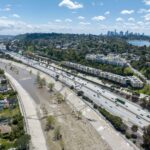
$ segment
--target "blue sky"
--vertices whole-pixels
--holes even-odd
[[[96,34],[105,33],[109,30],[117,29],[118,31],[122,30],[124,31],[128,30],[134,32],[138,32],[142,33],[143,32],[150,35],[150,0],[0,0],[0,34],[17,34],[29,32],[50,32],[73,33],[89,33]]]

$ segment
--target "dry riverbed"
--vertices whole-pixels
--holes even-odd
[[[16,64],[18,65],[17,69],[19,73],[14,72],[10,70],[9,71],[9,67],[7,67],[7,71],[18,80],[21,84],[25,86],[27,91],[32,97],[31,93],[35,93],[32,95],[34,95],[33,99],[36,99],[37,111],[41,118],[41,122],[46,138],[48,146],[50,150],[62,150],[64,147],[64,150],[106,150],[110,149],[110,148],[91,125],[85,118],[79,119],[78,120],[77,116],[66,102],[64,102],[60,104],[58,104],[56,91],[50,92],[49,91],[46,87],[40,88],[35,84],[35,80],[36,76],[32,73],[30,73],[30,69],[25,70],[24,65],[20,65]],[[56,122],[53,130],[45,131],[47,119],[48,118],[46,117],[50,115],[55,118]],[[54,137],[55,128],[58,128],[56,127],[60,127],[60,133],[63,137],[59,140],[55,140]],[[2,67],[5,68],[5,65]],[[31,71],[34,72],[34,69]]]

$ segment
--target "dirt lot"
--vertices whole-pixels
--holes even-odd
[[[56,98],[55,92],[47,92],[49,91],[45,88],[41,89],[38,89],[41,97],[43,93],[46,96],[48,96],[47,99],[49,99],[41,104],[42,110],[50,115],[52,115],[55,117],[56,121],[55,127],[56,126],[60,126],[60,130],[62,135],[62,140],[58,141],[56,141],[53,139],[54,135],[54,130],[50,130],[49,132],[45,132],[45,133],[47,136],[47,142],[51,150],[61,150],[63,146],[65,150],[106,150],[110,149],[109,147],[98,134],[95,130],[84,118],[80,119],[77,118],[77,117],[72,111],[69,106],[65,103],[58,104]],[[43,128],[45,128],[46,120],[47,119],[43,119]],[[49,93],[49,96],[46,94]]]

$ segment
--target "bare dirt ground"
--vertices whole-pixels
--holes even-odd
[[[53,139],[54,135],[54,130],[50,130],[49,132],[45,132],[45,133],[47,136],[47,142],[51,150],[59,150],[64,149],[61,147],[64,147],[65,150],[109,150],[110,148],[103,140],[98,134],[92,126],[84,119],[78,119],[74,113],[72,113],[72,111],[70,108],[65,102],[60,104],[57,103],[56,98],[55,92],[49,92],[49,95],[46,101],[42,104],[41,105],[43,111],[47,110],[46,111],[47,114],[48,112],[48,115],[52,115],[54,116],[56,120],[56,125],[54,126],[60,126],[61,136],[62,134],[62,140],[58,141],[56,141]],[[41,89],[38,89],[41,96],[43,95],[41,94],[47,95],[48,90],[45,88]],[[43,128],[45,127],[46,123],[46,119],[43,119]]]

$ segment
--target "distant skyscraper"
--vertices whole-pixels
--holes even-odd
[[[124,34],[124,32],[122,31],[120,31],[120,36],[123,36]]]
[[[126,31],[125,34],[125,36],[128,36],[129,35],[129,31]]]

